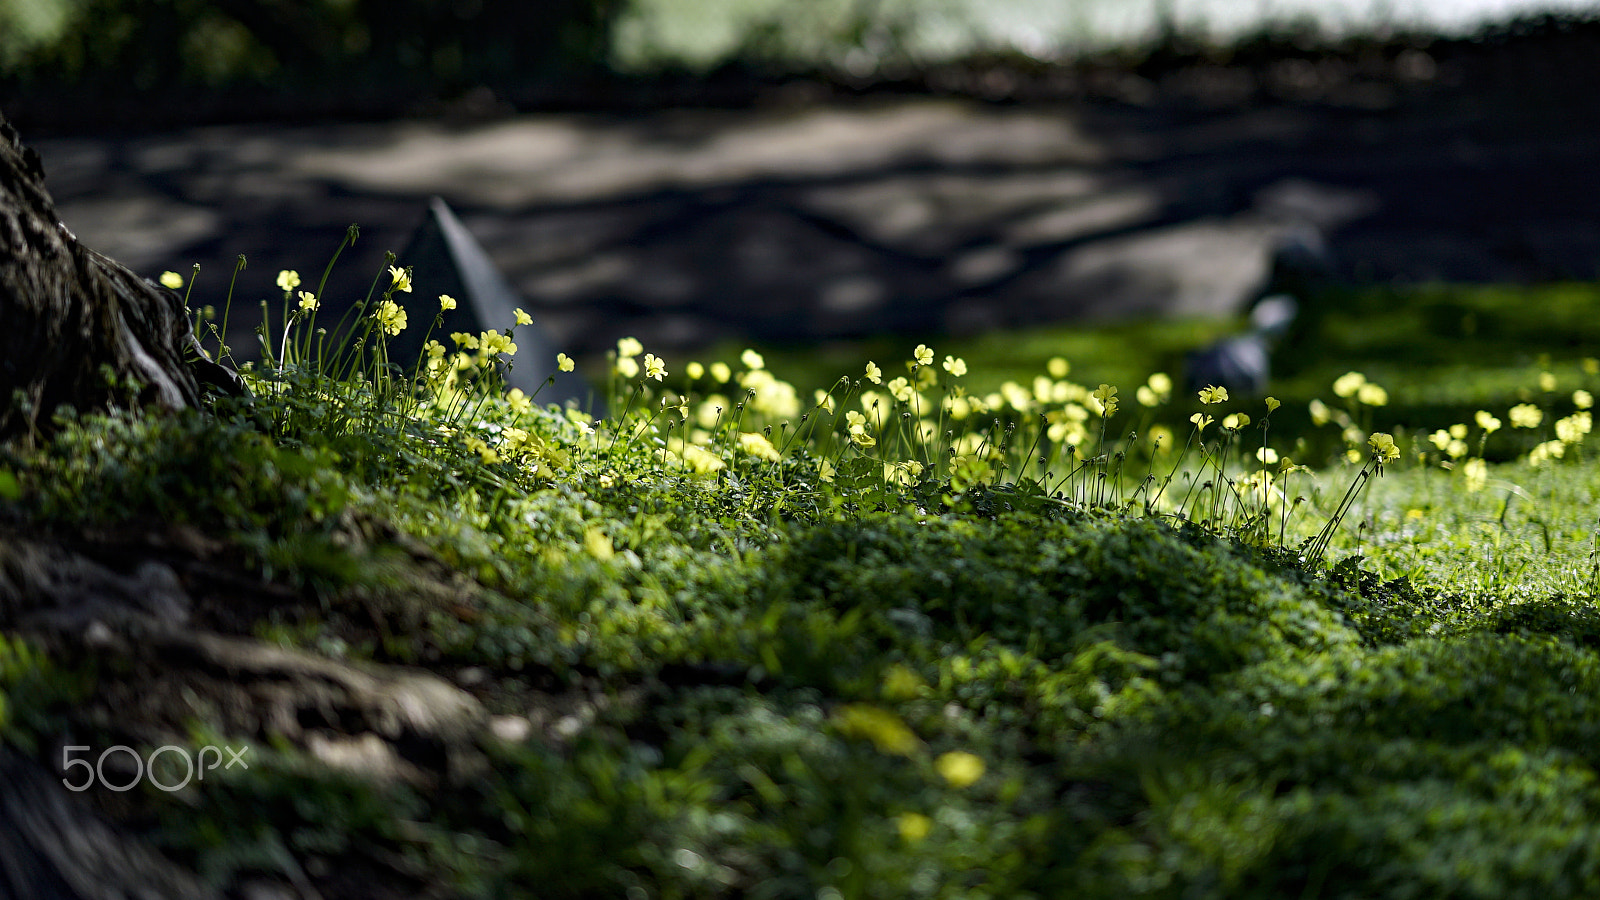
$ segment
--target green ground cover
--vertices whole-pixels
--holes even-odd
[[[251,742],[261,762],[177,793],[143,790],[134,820],[174,856],[223,886],[245,873],[381,872],[418,896],[663,897],[1579,897],[1600,889],[1600,609],[1595,608],[1596,468],[1588,459],[1592,287],[1364,292],[1327,303],[1273,398],[1188,397],[1172,386],[1175,355],[1212,325],[1125,326],[956,341],[883,341],[811,354],[730,350],[723,362],[660,359],[627,340],[591,375],[611,387],[613,416],[599,422],[499,388],[498,365],[565,366],[515,356],[515,331],[439,336],[422,361],[385,369],[383,335],[429,325],[436,299],[407,296],[398,270],[354,325],[375,353],[317,352],[315,299],[287,277],[268,362],[247,374],[255,397],[182,416],[64,415],[53,434],[0,449],[4,523],[66,538],[134,521],[216,534],[241,572],[280,591],[243,626],[257,637],[342,659],[423,668],[466,684],[492,714],[525,718],[527,734],[483,738],[484,770],[445,788],[338,770],[269,731],[230,735],[198,713],[183,740]],[[5,741],[37,754],[118,674],[13,633],[0,644]]]

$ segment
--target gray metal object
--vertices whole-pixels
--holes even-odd
[[[446,293],[457,300],[457,308],[444,312],[442,324],[432,336],[452,349],[449,335],[457,331],[476,335],[490,328],[504,334],[515,324],[515,310],[528,306],[519,292],[507,282],[482,247],[440,197],[432,198],[428,215],[399,256],[399,265],[412,267],[412,295],[400,297],[407,308],[411,326],[390,341],[390,353],[397,359],[414,359],[423,352],[423,338],[428,324],[438,312],[437,297]],[[514,336],[518,349],[511,368],[504,370],[506,389],[519,388],[540,403],[574,404],[596,416],[605,413],[600,395],[577,373],[557,372],[557,349],[537,321],[515,327]],[[545,383],[553,374],[556,381],[546,387]]]

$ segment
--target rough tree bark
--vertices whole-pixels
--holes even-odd
[[[201,395],[203,381],[238,391],[235,376],[200,355],[180,298],[80,243],[59,220],[45,185],[41,161],[0,113],[0,439],[37,430],[60,404],[86,409],[102,406],[116,398],[130,379],[142,386],[139,400],[173,410],[193,405]]]

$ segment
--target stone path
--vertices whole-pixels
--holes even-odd
[[[401,250],[435,194],[451,203],[561,346],[590,352],[630,333],[659,348],[687,347],[729,336],[801,341],[887,331],[929,333],[1130,315],[1231,315],[1256,296],[1269,248],[1286,231],[1310,222],[1326,232],[1342,274],[1363,279],[1528,280],[1600,276],[1600,219],[1593,214],[1600,149],[1586,123],[1529,129],[1468,101],[1202,110],[1182,105],[988,105],[940,99],[877,100],[759,111],[663,111],[645,116],[528,115],[466,126],[427,121],[304,127],[219,127],[117,140],[35,140],[65,222],[95,247],[151,275],[201,262],[200,302],[220,301],[237,253],[250,257],[237,297],[250,302],[273,295],[276,270],[295,267],[311,282],[352,221],[362,226],[362,239],[335,271],[326,300],[363,296],[387,249]]]

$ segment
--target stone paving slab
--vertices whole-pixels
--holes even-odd
[[[1282,106],[1214,111],[1103,105],[990,105],[941,99],[896,99],[753,111],[666,110],[643,116],[525,115],[463,127],[429,120],[308,127],[229,126],[129,138],[35,140],[64,221],[91,245],[151,275],[201,262],[202,303],[222,298],[237,254],[250,257],[236,297],[249,302],[273,295],[277,269],[319,272],[349,223],[361,224],[362,239],[336,270],[325,299],[335,305],[365,294],[385,250],[401,250],[435,194],[450,203],[560,345],[583,353],[633,333],[655,348],[690,347],[729,336],[801,341],[888,331],[935,333],[1122,316],[1226,316],[1238,313],[1261,289],[1270,248],[1286,231],[1310,223],[1328,235],[1342,274],[1363,279],[1518,280],[1597,277],[1600,225],[1591,213],[1600,148],[1583,122],[1557,134],[1500,127],[1495,113],[1470,105],[1373,109]]]

